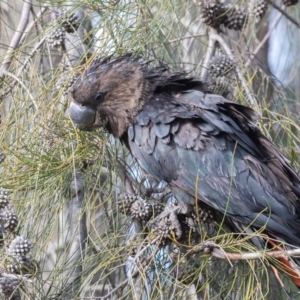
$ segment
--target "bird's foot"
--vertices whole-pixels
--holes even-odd
[[[190,207],[186,204],[175,200],[167,204],[163,212],[151,221],[150,220],[149,225],[153,227],[153,231],[157,234],[160,239],[160,243],[165,244],[167,240],[172,238],[179,239],[182,237],[182,228],[177,216],[180,214],[182,215],[186,215],[190,213]],[[187,220],[191,223],[190,219]]]
[[[203,252],[207,254],[210,254],[215,248],[219,248],[219,246],[215,243],[211,241],[206,241],[201,243],[195,247],[194,252]]]

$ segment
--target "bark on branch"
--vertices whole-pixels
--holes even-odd
[[[12,60],[14,50],[19,47],[20,42],[25,30],[28,23],[31,9],[32,5],[32,0],[26,0],[23,5],[22,12],[19,24],[9,46],[9,48],[7,52],[3,61],[3,63],[0,70],[0,77],[4,77],[3,71],[7,71],[9,67]]]
[[[233,260],[251,260],[265,258],[269,257],[276,258],[282,258],[298,256],[300,255],[300,249],[282,250],[275,250],[260,252],[238,253],[234,253],[226,252],[218,245],[210,241],[208,241],[196,246],[193,250],[193,252],[198,252],[203,251],[207,252],[212,256],[220,259]]]

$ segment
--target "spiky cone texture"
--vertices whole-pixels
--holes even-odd
[[[143,220],[149,220],[153,215],[156,216],[163,211],[164,206],[159,203],[155,201],[151,201],[145,200],[141,197],[138,195],[136,195],[124,193],[123,195],[119,197],[117,203],[119,208],[122,213],[126,215],[131,216],[135,219],[142,221]]]
[[[73,74],[68,71],[65,71],[60,77],[56,83],[55,86],[57,90],[63,90],[63,95],[67,95],[68,94],[70,89],[77,79],[78,79],[79,75],[80,74]]]
[[[61,8],[53,10],[52,15],[51,14],[52,21],[57,21],[61,20],[61,26],[63,26],[68,33],[74,33],[78,28],[83,17],[82,11],[78,9],[71,13],[65,8]]]
[[[210,223],[214,221],[214,219],[212,213],[209,209],[203,209],[199,208],[199,210],[198,215],[201,222],[206,223]]]
[[[15,256],[23,256],[27,255],[30,251],[32,247],[32,244],[30,240],[25,237],[21,236],[18,236],[11,242],[7,250],[10,255]]]
[[[222,76],[226,76],[231,72],[234,70],[234,66],[235,64],[228,56],[224,55],[217,55],[212,58],[209,63],[208,68],[209,75],[213,78],[221,77]]]
[[[2,187],[0,187],[0,209],[3,209],[9,205],[9,200],[10,192],[6,189],[5,189]]]
[[[228,29],[237,30],[242,30],[245,25],[246,25],[247,21],[247,14],[245,8],[241,6],[237,5],[235,5],[227,10],[226,13],[226,17],[224,21],[224,26],[228,28]]]
[[[223,4],[218,1],[210,1],[205,0],[203,1],[199,1],[198,3],[200,7],[200,11],[203,21],[206,25],[215,28],[221,27],[219,26],[224,23],[227,17],[226,16],[226,11],[228,10],[228,6]]]
[[[248,7],[248,11],[249,15],[252,15],[259,19],[263,18],[268,8],[268,3],[264,0],[251,0],[249,3]]]
[[[131,194],[125,193],[119,197],[117,203],[120,210],[123,214],[127,215],[131,215],[131,207],[133,203],[139,199],[139,196]]]
[[[2,164],[5,160],[6,156],[5,155],[1,150],[0,153],[0,164]],[[0,123],[1,125],[1,121]]]
[[[152,215],[152,209],[149,203],[145,200],[139,197],[139,199],[133,202],[130,208],[130,213],[133,217],[134,218],[138,220],[149,220]]]
[[[77,12],[79,11],[76,11],[69,15],[64,23],[65,28],[68,33],[72,33],[76,31],[78,28],[80,24],[81,20],[80,16]]]
[[[164,245],[168,243],[173,239],[175,239],[180,240],[182,236],[182,226],[176,216],[175,218],[171,215],[166,217],[161,218],[158,222],[153,225],[153,231],[156,235],[158,237],[158,241],[155,243],[158,245]]]
[[[154,228],[153,232],[154,231],[159,239],[158,240],[157,244],[159,245],[163,245],[167,244],[167,243],[171,237],[171,228],[172,224],[169,218],[167,217],[163,218],[162,218]]]
[[[50,32],[47,38],[47,41],[50,47],[55,48],[53,47],[58,47],[62,45],[64,41],[66,36],[66,31],[64,26],[56,28],[54,30]]]
[[[154,217],[159,215],[164,209],[164,205],[161,204],[161,203],[154,201],[153,201],[149,204],[151,204],[153,212]]]
[[[20,280],[12,278],[6,277],[0,277],[0,293],[3,294],[5,299],[16,300],[21,299],[20,293],[18,289],[18,288],[20,285]]]
[[[296,5],[298,2],[298,0],[282,0],[282,2],[285,6],[289,6]]]
[[[25,256],[18,255],[14,256],[9,256],[4,259],[2,263],[7,272],[10,273],[14,274],[23,275],[35,274],[37,270],[35,269],[37,269],[35,265],[30,258],[29,258]]]
[[[13,232],[16,228],[18,225],[18,219],[17,215],[13,212],[9,210],[7,210],[3,212],[4,223],[4,227],[7,232]]]
[[[228,99],[230,94],[230,89],[228,84],[224,79],[224,77],[220,77],[218,78],[214,78],[212,81],[208,82],[208,86],[211,91],[217,94],[221,95],[226,98]]]

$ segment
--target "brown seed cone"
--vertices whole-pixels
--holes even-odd
[[[224,26],[228,28],[228,29],[237,30],[241,30],[246,25],[247,21],[247,17],[246,10],[242,7],[237,5],[235,6],[230,8],[226,13],[226,18],[224,21]]]
[[[66,31],[64,27],[58,27],[60,28],[55,28],[49,35],[47,38],[47,41],[50,47],[58,47],[62,45],[64,41],[65,37],[65,33]]]
[[[4,153],[1,151],[0,154],[0,164],[3,163],[6,157]],[[1,125],[1,121],[0,123]]]
[[[158,244],[163,245],[165,245],[168,241],[171,236],[171,228],[172,224],[169,218],[167,217],[162,219],[161,219],[157,225],[155,226],[154,231],[157,235],[159,238]]]
[[[152,214],[152,210],[150,204],[145,200],[141,198],[132,203],[130,210],[131,215],[136,219],[141,220],[149,220]]]
[[[230,94],[230,89],[228,84],[223,80],[222,79],[224,78],[220,78],[216,80],[214,80],[208,83],[208,86],[211,91],[216,94],[222,95],[224,97],[228,99]]]
[[[214,78],[228,75],[230,72],[234,70],[234,63],[228,56],[224,55],[217,55],[210,60],[208,67],[208,71],[210,76]]]
[[[131,215],[131,207],[133,203],[139,199],[139,196],[132,194],[125,193],[119,197],[117,201],[118,206],[121,212],[126,215]]]
[[[22,275],[35,274],[37,271],[37,266],[33,263],[31,259],[25,256],[17,255],[15,256],[10,256],[6,258],[5,259],[5,267],[9,274],[10,273]]]
[[[2,187],[0,187],[0,209],[3,209],[8,206],[9,202],[9,200],[10,192],[6,189],[5,189]]]
[[[152,206],[153,214],[154,216],[158,216],[164,209],[164,205],[163,205],[160,203],[155,201],[151,201],[150,204]]]
[[[18,288],[20,284],[20,280],[7,277],[1,277],[0,280],[0,293],[4,295],[5,299],[17,300],[21,299],[20,294],[20,293],[18,290]]]
[[[203,21],[206,25],[214,28],[218,28],[222,23],[223,25],[226,19],[226,12],[228,9],[228,7],[220,2],[215,0],[209,1],[205,1],[205,0],[199,2],[200,10],[201,15],[203,19]]]
[[[18,255],[23,256],[27,255],[30,251],[32,247],[32,244],[30,240],[25,237],[21,236],[17,236],[10,244],[8,248],[8,253],[13,256],[17,256]]]
[[[282,2],[285,6],[289,6],[296,5],[298,2],[298,0],[282,0]]]
[[[52,21],[57,21],[64,27],[66,32],[71,33],[75,32],[77,30],[84,15],[82,10],[78,9],[73,12],[68,12],[67,8],[60,8],[58,9],[54,9],[52,13]]]
[[[268,3],[264,0],[252,0],[249,2],[248,11],[249,15],[252,15],[258,18],[259,19],[263,18],[268,8]]]
[[[66,72],[62,73],[60,77],[57,81],[55,85],[56,89],[58,90],[62,90],[64,91],[63,94],[66,95],[69,93],[70,89],[74,83],[75,83],[79,76],[78,72],[74,74],[69,71],[64,71]]]
[[[18,217],[14,212],[7,210],[3,212],[4,222],[4,227],[7,232],[13,232],[16,228],[18,225]]]

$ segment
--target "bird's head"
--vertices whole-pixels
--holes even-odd
[[[155,88],[155,81],[149,79],[154,77],[149,74],[150,70],[146,64],[139,61],[139,59],[135,59],[128,55],[118,58],[108,58],[96,61],[87,68],[74,84],[71,89],[71,101],[69,113],[71,118],[76,126],[80,129],[85,130],[90,130],[101,127],[105,128],[116,137],[120,137],[127,129],[131,122],[143,105],[152,94]]]

